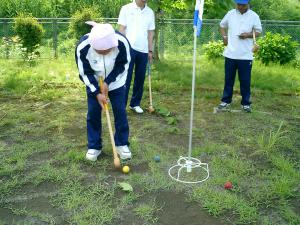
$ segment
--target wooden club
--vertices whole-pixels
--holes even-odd
[[[110,137],[111,141],[113,154],[114,160],[114,164],[115,168],[120,168],[121,166],[120,160],[116,151],[116,147],[113,132],[111,122],[110,116],[107,104],[104,104],[104,110],[106,114],[107,122],[109,130]],[[100,89],[102,89],[103,83],[103,81],[101,77],[100,79]]]

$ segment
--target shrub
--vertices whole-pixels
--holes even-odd
[[[72,19],[69,27],[69,31],[73,37],[77,40],[83,35],[90,32],[91,28],[91,26],[84,23],[87,21],[97,21],[97,18],[101,18],[100,10],[93,7],[94,8],[90,8],[86,7],[88,8],[83,8],[83,9],[74,13],[71,18]],[[99,19],[98,22],[100,22]]]
[[[22,55],[23,50],[21,41],[19,37],[17,36],[13,36],[15,37],[3,37],[1,41],[0,50],[0,57],[3,58],[16,58],[21,55]]]
[[[213,60],[217,58],[218,58],[222,57],[222,53],[223,53],[225,47],[222,41],[218,40],[220,41],[211,41],[207,43],[209,44],[204,44],[203,46],[205,53],[205,55],[209,58],[207,59]]]
[[[63,41],[59,44],[58,49],[59,53],[64,54],[68,54],[73,53],[75,48],[75,44],[77,40],[70,38],[72,39],[67,39],[64,41]]]
[[[300,57],[298,57],[298,59],[297,57],[295,61],[293,61],[293,63],[294,68],[295,68],[300,70]]]
[[[261,60],[263,64],[268,65],[270,62],[279,63],[282,65],[291,62],[291,61],[296,59],[296,53],[298,45],[298,43],[294,41],[292,41],[290,36],[288,35],[283,36],[283,35],[278,33],[272,34],[274,33],[267,32],[265,36],[257,41],[260,47],[258,52],[257,53],[257,57]]]
[[[38,23],[37,19],[35,18],[30,14],[27,14],[21,13],[15,18],[14,19],[15,23],[14,28],[15,33],[20,37],[22,44],[23,48],[26,48],[26,53],[29,54],[33,53],[38,47],[41,43],[44,32],[42,25]]]

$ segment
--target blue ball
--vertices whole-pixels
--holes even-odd
[[[156,155],[154,158],[155,162],[160,162],[160,156]]]

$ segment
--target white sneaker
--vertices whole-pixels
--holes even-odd
[[[127,145],[123,145],[125,146],[116,146],[116,150],[122,160],[127,159],[131,159],[132,155],[130,150],[129,149]]]
[[[231,103],[221,102],[217,107],[217,109],[222,111],[223,110],[224,111],[229,110],[230,104]]]
[[[101,154],[101,150],[92,149],[88,149],[87,153],[86,154],[86,159],[90,160],[91,161],[96,161],[98,156]]]
[[[139,114],[142,114],[143,113],[143,109],[139,106],[137,106],[133,107],[129,106],[130,109]]]
[[[250,105],[241,105],[242,110],[243,110],[248,113],[251,113],[252,109],[251,109]]]

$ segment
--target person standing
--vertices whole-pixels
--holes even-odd
[[[128,139],[129,133],[129,127],[126,113],[125,96],[125,84],[131,57],[130,52],[130,45],[127,39],[121,34],[115,31],[110,24],[98,24],[92,21],[85,22],[93,26],[91,32],[81,37],[80,41],[76,47],[75,56],[76,63],[79,71],[79,76],[81,80],[86,86],[88,110],[87,115],[87,127],[88,149],[86,154],[86,158],[91,161],[96,161],[101,152],[102,146],[102,134],[101,111],[108,102],[107,95],[111,103],[114,116],[115,126],[115,133],[114,137],[117,151],[121,159],[126,159],[131,158],[131,153],[128,147],[129,145]],[[100,79],[104,80],[102,87],[100,88],[98,83]]]
[[[127,37],[131,45],[132,49],[132,59],[129,67],[128,74],[126,82],[126,104],[127,106],[128,96],[129,92],[132,78],[133,70],[135,67],[135,72],[133,88],[132,95],[129,106],[130,109],[137,113],[143,113],[143,110],[140,105],[141,103],[145,78],[147,63],[152,63],[153,53],[153,41],[155,26],[154,11],[147,6],[147,0],[133,0],[133,2],[123,6],[120,11],[119,18],[118,17],[119,31]]]
[[[251,75],[253,56],[252,48],[253,46],[253,31],[256,37],[258,37],[262,31],[261,21],[258,15],[250,9],[249,4],[250,0],[235,0],[236,8],[229,11],[225,16],[220,23],[220,30],[223,40],[223,42],[226,47],[223,54],[225,58],[225,83],[224,85],[223,96],[220,103],[217,108],[220,110],[226,110],[229,108],[232,101],[233,89],[237,70],[240,83],[240,92],[242,97],[241,104],[242,109],[246,112],[251,112],[250,90],[251,80]]]

